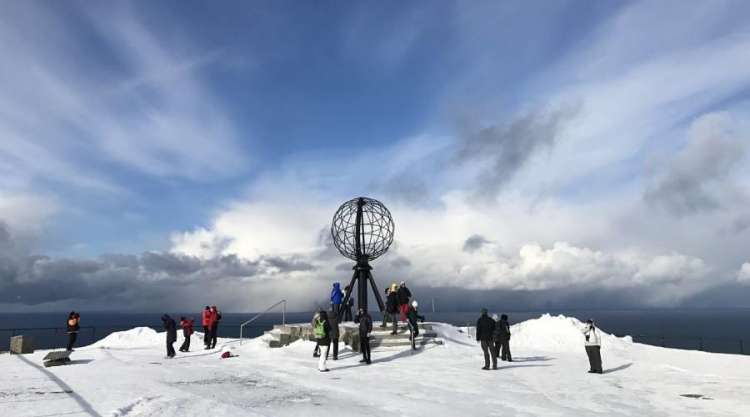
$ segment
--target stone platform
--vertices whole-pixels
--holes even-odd
[[[297,340],[307,340],[314,341],[311,323],[296,323],[298,324],[277,325],[271,330],[264,333],[270,336],[269,347],[280,347],[285,346]],[[392,335],[392,326],[381,328],[379,323],[375,323],[371,337],[370,347],[374,349],[381,348],[411,346],[410,334],[406,324],[399,322],[397,335]],[[354,351],[359,351],[359,343],[358,324],[351,322],[344,322],[339,325],[340,341],[342,341]],[[443,344],[442,340],[438,338],[430,323],[419,323],[420,333],[416,340],[416,346],[424,346],[430,344]]]

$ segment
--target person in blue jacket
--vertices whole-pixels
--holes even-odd
[[[333,288],[331,294],[331,307],[333,313],[338,317],[340,310],[341,305],[344,297],[344,295],[340,287],[340,283],[338,282],[333,283]]]

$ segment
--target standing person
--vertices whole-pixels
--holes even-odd
[[[332,311],[334,314],[338,316],[344,296],[343,292],[340,288],[340,283],[338,282],[333,283],[333,287],[330,298]]]
[[[500,328],[498,324],[499,322],[499,317],[496,313],[492,314],[491,318],[496,322],[495,329],[493,333],[494,346],[493,349],[494,349],[493,353],[497,359],[498,358],[501,350],[501,337],[499,333],[500,332]]]
[[[207,350],[210,348],[211,332],[212,325],[211,318],[212,320],[211,314],[211,310],[209,306],[205,306],[205,308],[202,314],[202,323],[204,334],[204,349]]]
[[[359,362],[361,363],[371,364],[371,354],[369,340],[373,325],[372,318],[367,311],[362,308],[360,308],[354,322],[359,323],[359,330],[360,350],[364,358]]]
[[[508,321],[508,317],[506,314],[502,314],[499,321],[497,321],[494,333],[495,341],[495,353],[497,357],[502,351],[501,360],[505,361],[512,362],[512,358],[509,345],[509,341],[511,337],[510,328]]]
[[[383,321],[380,327],[384,329],[387,327],[387,323],[391,320],[391,316],[389,312],[388,302],[390,291],[391,286],[387,286],[385,289],[386,304],[386,308],[383,312]]]
[[[336,312],[332,312],[328,316],[328,322],[331,329],[330,333],[331,339],[331,343],[333,347],[333,360],[338,360],[339,329],[338,318]]]
[[[319,356],[318,368],[320,372],[326,372],[330,370],[326,367],[326,363],[329,352],[331,339],[330,340],[331,329],[326,311],[321,311],[313,329],[314,335],[321,349],[325,349],[325,353],[321,352]]]
[[[223,318],[215,305],[211,307],[210,311],[211,317],[211,332],[210,345],[210,349],[214,349],[216,346],[218,335],[218,329],[219,321]]]
[[[192,319],[188,319],[185,317],[180,317],[180,326],[183,331],[184,341],[178,351],[185,352],[189,352],[190,340],[191,336],[194,332],[193,328],[194,322]]]
[[[397,334],[397,317],[399,308],[398,299],[398,289],[397,284],[393,283],[388,294],[386,305],[386,310],[393,324],[393,329],[391,335]]]
[[[492,360],[492,369],[497,369],[497,359],[494,353],[493,340],[493,336],[496,323],[492,318],[488,316],[487,309],[483,308],[481,311],[481,315],[476,324],[476,340],[480,342],[484,357],[485,364],[484,365],[483,370],[488,370],[490,363],[490,356]]]
[[[594,373],[603,374],[601,354],[600,350],[601,348],[601,340],[593,319],[588,319],[583,332],[585,339],[585,347],[588,358],[589,359],[590,367],[589,373]]]
[[[344,310],[344,317],[343,321],[345,322],[353,320],[352,312],[352,308],[354,304],[354,300],[351,296],[351,287],[347,285],[344,289],[344,295],[346,299],[347,295],[349,298],[345,306],[343,306]]]
[[[313,336],[315,337],[316,343],[313,353],[313,357],[319,357],[320,355],[320,348],[318,340],[314,333],[315,331],[316,324],[317,324],[320,317],[320,310],[317,310],[314,314],[312,319],[311,322],[311,327],[313,330]]]
[[[409,302],[412,295],[410,291],[406,286],[405,281],[401,281],[397,294],[398,294],[398,299],[400,318],[401,321],[406,321],[406,316],[408,312],[409,308]]]
[[[173,358],[175,355],[175,351],[173,345],[176,340],[176,324],[174,320],[168,315],[164,314],[161,318],[163,326],[166,331],[166,342],[167,358]]]
[[[74,311],[70,311],[67,321],[67,330],[68,338],[67,351],[73,351],[73,347],[76,341],[80,326],[80,315]]]
[[[407,314],[407,319],[409,327],[411,331],[410,338],[412,342],[412,348],[416,350],[416,338],[419,334],[418,320],[422,322],[425,322],[425,317],[419,314],[417,310],[418,306],[418,301],[414,300],[409,307]]]

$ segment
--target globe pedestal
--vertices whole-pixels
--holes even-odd
[[[354,272],[348,288],[354,289],[357,282],[357,297],[358,307],[368,312],[368,281],[371,286],[376,298],[380,312],[384,311],[385,307],[384,303],[377,286],[371,273],[372,268],[367,261],[366,259],[358,261],[353,268]],[[346,305],[351,297],[351,291],[348,292],[343,301],[342,305]],[[339,312],[339,320],[343,312]]]

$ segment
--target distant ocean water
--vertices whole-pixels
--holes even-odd
[[[540,316],[545,313],[562,314],[582,320],[592,317],[603,330],[620,336],[631,335],[636,342],[668,347],[687,349],[700,349],[712,352],[750,354],[750,309],[695,309],[691,310],[631,310],[609,311],[563,310],[517,312],[506,311],[512,324]],[[63,347],[67,341],[64,326],[68,313],[13,313],[0,316],[0,350],[7,350],[12,333],[33,336],[36,349]],[[79,335],[78,346],[90,344],[113,332],[143,326],[161,330],[160,313],[136,313],[82,312],[82,329]],[[473,325],[478,317],[478,312],[434,312],[422,310],[428,321],[437,321],[460,325]],[[220,337],[238,337],[240,324],[252,317],[255,313],[225,313],[220,326]],[[245,330],[248,337],[255,337],[282,321],[281,313],[272,313],[261,317]],[[313,313],[286,313],[287,322],[308,322]],[[196,330],[200,331],[200,312],[171,314],[176,320],[181,316],[192,317],[196,324]],[[381,320],[380,313],[373,313],[373,319]],[[26,329],[14,331],[1,329]]]

